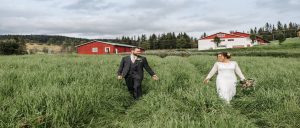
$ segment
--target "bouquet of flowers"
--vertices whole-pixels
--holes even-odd
[[[255,80],[253,79],[244,79],[246,80],[239,81],[240,86],[241,84],[242,89],[249,89],[253,88],[254,90],[255,86]]]

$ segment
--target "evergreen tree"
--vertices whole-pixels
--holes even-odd
[[[256,34],[252,34],[251,33],[250,38],[252,42],[251,41],[252,45],[256,39]]]
[[[219,45],[221,42],[220,38],[217,36],[215,36],[214,39],[215,40],[213,40],[217,47],[219,47]]]
[[[283,32],[281,31],[280,30],[277,36],[279,43],[280,46],[286,39],[286,37],[285,37]]]
[[[283,31],[283,27],[281,22],[279,20],[277,23],[277,29],[281,31],[282,29]]]

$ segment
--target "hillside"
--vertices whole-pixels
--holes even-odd
[[[62,45],[52,45],[54,44],[49,45],[45,44],[31,43],[26,43],[26,49],[28,54],[40,54],[49,53],[54,54],[61,53],[63,49]]]
[[[81,44],[88,42],[92,40],[96,40],[110,42],[115,42],[133,45],[134,45],[138,44],[135,42],[136,44],[133,44],[129,42],[125,39],[120,40],[116,39],[90,39],[78,38],[62,36],[52,35],[0,35],[0,42],[5,42],[10,41],[14,42],[18,44],[26,44],[26,50],[28,54],[37,54],[52,53],[56,54],[57,53],[71,53],[76,52],[76,50],[75,46]]]
[[[0,35],[0,40],[8,40],[13,39],[17,41],[17,42],[32,43],[54,45],[59,45],[74,46],[85,42],[89,40],[88,39],[78,38],[62,36],[52,35]]]
[[[164,50],[151,50],[146,52],[146,54],[153,55],[158,55],[164,57],[164,56],[173,55],[185,56],[194,55],[214,55],[219,52],[231,52],[233,55],[238,56],[265,56],[286,57],[300,57],[300,38],[296,37],[298,38],[287,38],[285,42],[282,43],[282,45],[279,45],[278,41],[273,41],[269,44],[268,45],[256,46],[248,48],[230,49],[226,49],[208,50],[198,51],[198,49],[184,49]]]

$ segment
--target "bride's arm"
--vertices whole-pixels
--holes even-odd
[[[235,64],[235,73],[239,76],[241,80],[245,80],[245,78],[242,72],[241,71],[241,70],[237,62]]]
[[[206,80],[210,79],[217,71],[218,70],[217,63],[218,62],[216,62],[213,67],[209,73],[206,78]]]

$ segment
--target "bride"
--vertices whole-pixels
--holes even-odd
[[[240,69],[237,62],[233,61],[230,60],[231,56],[228,52],[222,52],[217,54],[217,58],[218,62],[216,62],[204,81],[205,84],[207,84],[213,75],[217,72],[218,72],[217,78],[216,80],[217,92],[220,98],[224,100],[228,103],[230,103],[230,101],[232,98],[236,93],[236,85],[237,81],[236,74],[239,76],[242,81],[246,79],[245,78]]]

